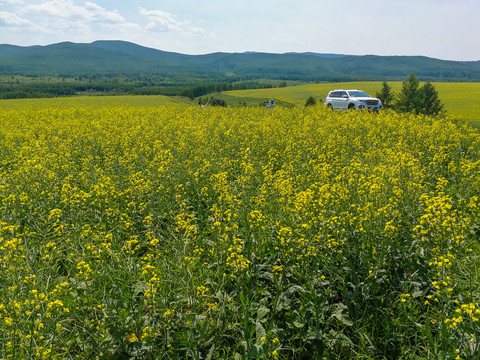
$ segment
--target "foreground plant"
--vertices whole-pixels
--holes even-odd
[[[477,132],[450,119],[397,114],[331,113],[315,107],[267,110],[260,108],[186,108],[168,107],[80,109],[76,108],[16,111],[0,111],[0,195],[2,210],[0,221],[0,351],[3,358],[96,358],[100,359],[211,358],[284,358],[471,358],[477,356],[479,326],[478,257],[480,138]]]

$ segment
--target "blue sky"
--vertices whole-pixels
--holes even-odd
[[[312,0],[221,0],[171,0],[167,1],[139,0],[120,1],[116,0],[0,0],[0,43],[20,45],[44,45],[63,41],[84,42],[107,39],[124,40],[167,51],[173,51],[188,54],[202,54],[220,51],[227,52],[255,51],[280,53],[287,52],[305,52],[336,53],[362,55],[421,55],[450,60],[480,60],[480,0],[474,0]]]

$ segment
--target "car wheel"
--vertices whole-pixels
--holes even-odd
[[[355,110],[355,105],[353,104],[349,104],[348,106],[348,110]]]
[[[328,104],[327,106],[327,110],[328,109],[333,111],[333,107],[332,104]]]

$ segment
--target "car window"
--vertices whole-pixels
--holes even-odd
[[[366,92],[362,91],[349,91],[350,96],[353,97],[370,97]]]
[[[345,91],[341,91],[339,95],[339,97],[347,96],[347,92]]]

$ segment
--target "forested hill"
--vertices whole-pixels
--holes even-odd
[[[136,74],[183,75],[200,77],[215,76],[213,77],[237,76],[246,79],[270,79],[316,81],[381,80],[402,80],[411,73],[415,73],[421,80],[444,81],[480,81],[480,69],[479,62],[464,62],[448,61],[419,56],[360,56],[308,53],[290,53],[280,54],[249,52],[245,53],[214,53],[203,55],[188,55],[158,50],[123,41],[97,41],[89,44],[66,42],[44,46],[21,47],[12,45],[0,45],[0,75],[55,76],[73,76],[89,74],[131,75]]]

